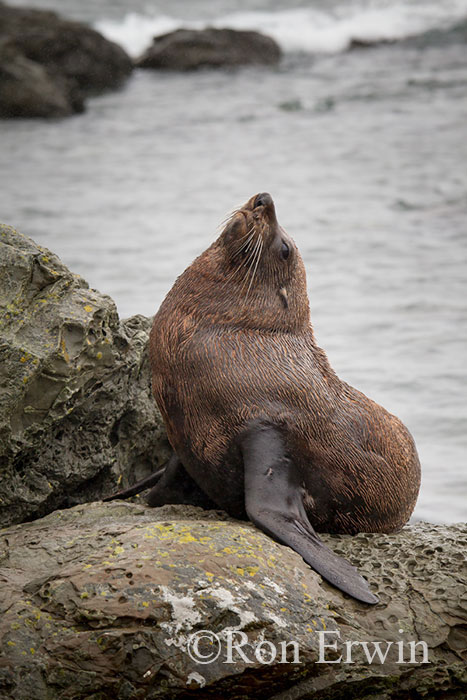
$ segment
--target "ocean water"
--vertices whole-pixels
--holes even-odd
[[[181,26],[224,26],[259,29],[277,38],[285,53],[280,67],[178,74],[136,71],[122,90],[89,99],[87,113],[58,121],[0,121],[0,218],[60,255],[67,265],[84,276],[92,286],[114,297],[121,316],[154,313],[178,274],[215,238],[226,215],[258,191],[272,192],[280,222],[297,241],[307,268],[312,318],[316,336],[339,375],[403,419],[416,439],[422,465],[422,488],[414,518],[451,523],[467,518],[467,165],[467,46],[453,40],[448,27],[467,18],[467,0],[388,2],[384,0],[317,1],[241,0],[132,0],[49,0],[48,6],[71,18],[88,21],[136,56],[146,48],[153,35]],[[352,39],[400,41],[365,49],[347,51]],[[439,30],[437,38],[415,43],[404,39],[428,30]],[[10,4],[42,7],[41,1],[16,2]]]

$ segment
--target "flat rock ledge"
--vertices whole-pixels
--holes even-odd
[[[52,253],[10,227],[0,225],[0,527],[44,515],[58,508],[99,499],[148,475],[166,461],[170,452],[163,424],[152,395],[147,347],[151,320],[139,315],[120,322],[113,299],[90,288],[83,278],[73,273]]]
[[[376,607],[356,602],[325,583],[293,550],[278,544],[249,523],[232,520],[222,513],[185,506],[165,506],[154,510],[131,502],[95,502],[56,512],[34,522],[13,526],[0,532],[0,697],[21,700],[61,698],[71,700],[206,698],[342,699],[465,698],[467,693],[466,574],[462,569],[467,538],[467,525],[437,526],[420,522],[393,535],[323,536],[326,542],[360,568],[382,600]],[[389,649],[386,660],[370,662],[363,641],[371,657],[378,641],[383,652]],[[350,641],[352,663],[344,663]]]

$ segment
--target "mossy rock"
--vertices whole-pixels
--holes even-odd
[[[55,508],[97,498],[148,474],[166,460],[169,452],[164,428],[151,393],[147,348],[150,319],[139,316],[120,322],[114,302],[110,298],[90,288],[83,278],[69,271],[59,258],[10,227],[0,227],[0,526],[50,513]]]

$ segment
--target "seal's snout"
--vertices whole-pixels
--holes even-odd
[[[274,207],[274,203],[272,198],[269,193],[261,193],[256,196],[254,201],[253,208],[262,207],[260,206],[269,207]]]
[[[269,193],[260,193],[253,199],[252,204],[253,211],[261,208],[262,210],[261,214],[265,215],[266,220],[271,224],[275,224],[277,222],[275,208],[273,199]]]

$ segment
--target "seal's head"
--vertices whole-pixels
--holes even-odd
[[[222,254],[218,257],[219,271],[218,283],[230,286],[230,294],[234,293],[236,302],[239,307],[248,309],[251,321],[255,316],[254,325],[264,328],[269,326],[275,330],[298,330],[301,326],[309,324],[309,312],[304,265],[294,241],[278,223],[273,200],[269,193],[261,193],[254,196],[241,208],[234,212],[213,248]]]
[[[309,310],[304,265],[295,243],[278,223],[272,198],[268,193],[262,193],[254,196],[231,216],[217,240],[192,263],[179,278],[161,306],[160,313],[169,315],[174,325],[176,319],[185,328],[194,323],[215,328],[226,325],[239,331],[249,329],[276,332],[295,333],[310,329]]]

